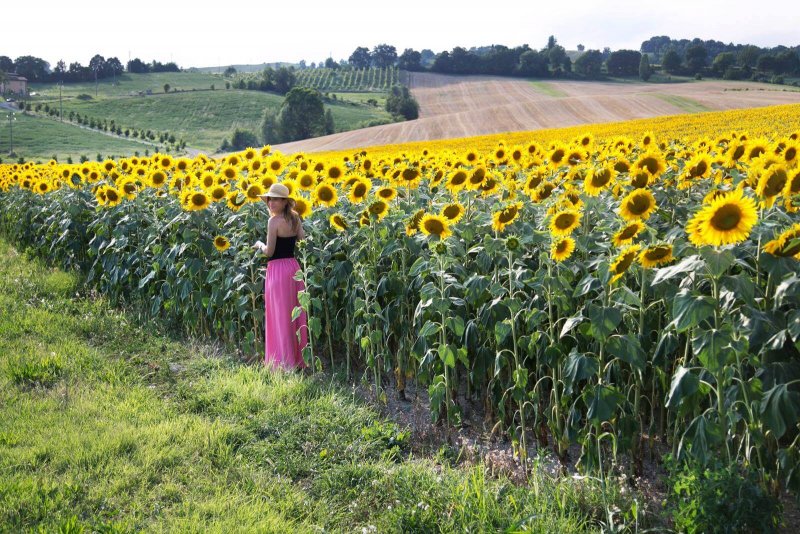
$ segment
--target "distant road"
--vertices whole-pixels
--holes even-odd
[[[329,151],[397,143],[451,138],[609,122],[694,112],[749,108],[800,102],[800,90],[792,87],[751,82],[717,81],[695,81],[682,83],[586,82],[563,80],[532,81],[512,78],[483,76],[454,76],[426,73],[410,73],[409,85],[420,106],[420,118],[413,121],[384,125],[274,146],[283,153]]]

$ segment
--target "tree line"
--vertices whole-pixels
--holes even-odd
[[[131,59],[124,67],[120,60],[116,57],[106,58],[99,54],[92,56],[87,66],[77,62],[67,63],[60,59],[52,70],[49,62],[37,57],[28,55],[19,57],[14,60],[7,56],[0,54],[0,72],[15,73],[26,78],[31,82],[63,82],[67,83],[93,81],[97,79],[112,78],[124,72],[135,73],[162,72],[177,72],[181,70],[175,62],[164,63],[154,60],[147,63],[138,58]]]

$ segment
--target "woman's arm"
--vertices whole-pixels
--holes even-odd
[[[305,233],[301,221],[299,224],[298,222],[297,240],[299,241],[305,239]]]
[[[262,253],[269,257],[270,257],[274,254],[276,242],[277,232],[278,226],[278,222],[275,217],[271,217],[268,223],[268,228],[267,241],[266,245],[262,249]]]

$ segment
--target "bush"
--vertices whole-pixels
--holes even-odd
[[[228,148],[232,150],[243,150],[250,147],[254,147],[259,145],[257,136],[252,132],[241,129],[236,129],[233,133]],[[221,147],[221,150],[226,150],[226,147]]]
[[[775,84],[783,85],[785,81],[784,77],[779,75],[775,75],[770,79],[770,83]]]
[[[80,94],[75,97],[79,100],[92,100],[93,98],[91,95],[87,94]]]
[[[757,475],[753,469],[741,470],[736,466],[705,468],[694,466],[684,466],[677,468],[672,466],[668,481],[670,489],[668,500],[674,508],[672,514],[675,530],[679,532],[695,533],[706,532],[775,532],[780,522],[781,507],[779,502],[765,491],[758,482]]]

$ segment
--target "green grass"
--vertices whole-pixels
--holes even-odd
[[[94,82],[70,83],[65,83],[62,90],[62,98],[72,98],[81,94],[86,94],[99,99],[122,97],[144,91],[150,90],[154,93],[164,93],[164,84],[169,84],[172,90],[209,90],[213,83],[217,89],[224,89],[225,80],[221,75],[209,73],[193,72],[165,72],[163,73],[133,74],[125,73],[116,77],[116,83],[110,78],[97,81],[97,96]],[[40,94],[33,98],[33,102],[59,100],[59,89],[58,84],[48,83],[46,84],[31,84],[30,90]]]
[[[712,111],[712,109],[693,99],[677,95],[662,94],[654,93],[653,96],[671,104],[688,113],[694,113],[699,112]]]
[[[530,81],[536,90],[548,96],[559,98],[568,96],[566,93],[552,85],[550,82],[542,81]]]
[[[209,152],[215,152],[225,138],[229,139],[234,129],[241,128],[260,134],[261,119],[265,108],[279,109],[284,97],[275,94],[256,91],[232,90],[194,91],[146,96],[111,98],[87,101],[71,99],[63,103],[65,117],[72,111],[93,118],[104,118],[126,128],[133,128],[170,133],[185,141],[188,146]],[[333,114],[337,131],[346,131],[361,127],[366,123],[376,120],[390,120],[390,115],[383,109],[364,105],[328,104]]]
[[[13,150],[19,156],[27,160],[46,161],[54,155],[62,162],[71,156],[76,163],[81,154],[93,160],[99,152],[104,157],[111,155],[116,156],[125,156],[132,155],[136,152],[142,153],[146,150],[154,151],[152,146],[106,135],[98,132],[86,130],[67,123],[61,123],[56,120],[17,113],[13,128]],[[13,158],[8,157],[10,138],[8,121],[0,121],[0,159],[7,163]],[[4,114],[0,113],[0,118],[5,118]]]
[[[597,483],[589,479],[553,479],[536,469],[529,488],[486,477],[483,465],[465,468],[409,456],[405,434],[354,397],[351,389],[328,377],[267,372],[261,365],[245,365],[224,351],[189,340],[172,339],[152,324],[138,325],[129,316],[84,293],[80,279],[27,258],[0,239],[0,531],[90,531],[113,532],[156,531],[197,532],[359,531],[373,527],[380,532],[479,532],[512,529],[548,532],[598,530],[613,506],[629,511],[632,502],[611,485],[605,499]]]

